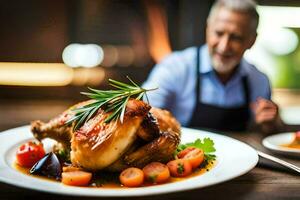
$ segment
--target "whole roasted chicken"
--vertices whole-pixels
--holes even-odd
[[[180,141],[180,125],[174,117],[168,111],[152,107],[148,104],[140,100],[133,99],[129,99],[126,105],[123,121],[117,120],[106,122],[109,113],[100,108],[95,115],[88,120],[78,129],[74,131],[74,122],[66,126],[66,122],[75,115],[74,109],[81,108],[85,105],[90,104],[93,100],[82,102],[73,106],[58,116],[46,123],[38,120],[31,123],[31,128],[33,136],[39,140],[46,138],[51,138],[57,140],[66,149],[70,151],[70,158],[72,165],[93,171],[101,170],[120,171],[130,166],[142,167],[153,161],[166,162],[172,158],[174,152]]]

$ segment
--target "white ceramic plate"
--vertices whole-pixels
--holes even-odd
[[[282,145],[291,143],[293,141],[294,135],[296,133],[290,132],[286,132],[288,133],[282,133],[266,137],[262,142],[265,147],[276,153],[287,155],[298,156],[300,157],[300,150],[296,149],[289,148],[281,146]]]
[[[35,190],[53,193],[70,195],[85,196],[141,196],[158,194],[175,192],[205,187],[229,180],[244,174],[254,168],[258,161],[258,156],[255,150],[249,146],[243,143],[231,138],[213,133],[191,129],[183,128],[181,140],[182,143],[192,142],[198,138],[210,137],[215,143],[217,159],[216,164],[210,171],[201,175],[177,182],[154,186],[135,188],[107,189],[99,188],[90,188],[66,186],[58,182],[51,181],[33,177],[22,173],[14,169],[13,166],[16,150],[19,145],[33,138],[28,126],[24,126],[17,128],[11,129],[0,133],[0,139],[1,143],[0,150],[0,181],[17,186]]]

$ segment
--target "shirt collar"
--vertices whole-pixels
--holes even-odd
[[[205,74],[213,71],[213,67],[212,66],[210,57],[208,49],[208,47],[205,43],[200,49],[200,72],[201,74]],[[237,76],[246,76],[247,74],[247,62],[246,62],[243,57],[239,65],[239,68],[236,73]]]
[[[208,73],[212,71],[213,71],[212,65],[211,62],[209,53],[207,45],[203,45],[200,49],[200,73],[203,74]]]

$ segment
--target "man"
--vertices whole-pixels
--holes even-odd
[[[241,131],[246,130],[251,121],[260,127],[263,132],[273,132],[283,125],[278,114],[278,107],[271,100],[271,93],[270,84],[268,78],[254,67],[243,59],[244,52],[254,44],[257,35],[256,31],[259,17],[256,8],[256,3],[252,0],[218,0],[213,6],[207,19],[206,38],[206,45],[199,47],[191,47],[181,51],[175,52],[168,56],[160,63],[155,66],[148,79],[143,86],[147,88],[158,86],[158,90],[148,94],[151,105],[170,110],[181,123],[183,126],[203,128],[226,131]]]

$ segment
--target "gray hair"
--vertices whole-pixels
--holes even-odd
[[[256,28],[257,30],[259,20],[259,16],[256,9],[256,2],[253,0],[216,0],[212,7],[207,20],[210,21],[218,9],[223,8],[225,8],[234,11],[245,13],[250,15],[251,19],[251,26],[252,30],[256,33]]]

